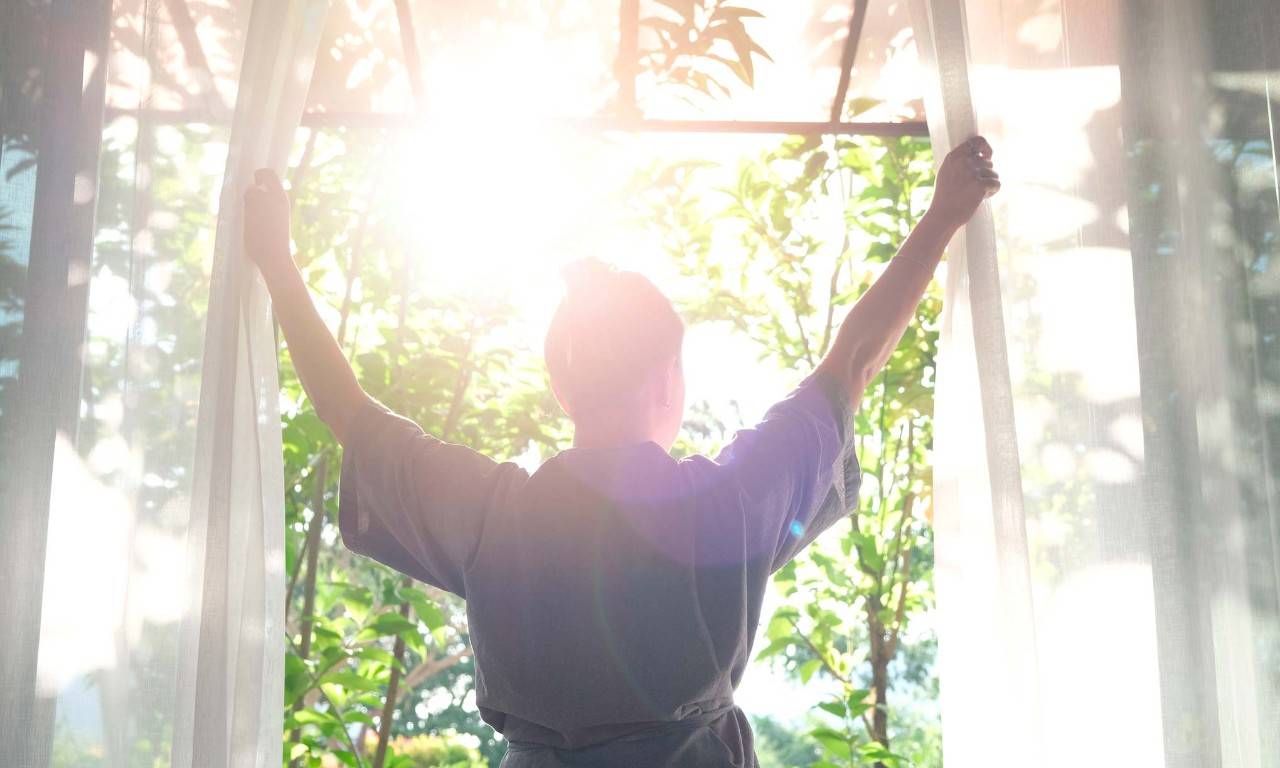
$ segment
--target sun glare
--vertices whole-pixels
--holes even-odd
[[[600,233],[615,218],[618,181],[597,168],[603,145],[598,136],[587,136],[553,115],[596,112],[595,95],[584,77],[583,52],[571,47],[549,46],[528,28],[518,26],[485,31],[485,47],[433,40],[430,61],[426,62],[428,107],[420,123],[402,136],[390,156],[391,199],[415,265],[415,281],[450,294],[501,296],[533,325],[548,317],[559,292],[559,269],[566,262],[598,251]]]
[[[391,197],[413,262],[414,281],[434,293],[479,297],[498,297],[514,306],[526,325],[539,330],[546,325],[559,294],[559,272],[564,263],[590,253],[594,229],[612,214],[607,210],[610,194],[588,173],[591,151],[587,142],[557,130],[547,122],[532,122],[514,128],[481,121],[436,121],[406,135],[388,176],[393,182]]]
[[[567,149],[565,140],[546,126],[533,125],[508,132],[466,122],[432,123],[404,137],[402,150],[393,153],[394,201],[412,248],[433,276],[446,280],[455,288],[471,288],[473,283],[503,283],[532,269],[545,269],[555,265],[555,247],[571,227],[575,213],[586,205],[578,157]]]

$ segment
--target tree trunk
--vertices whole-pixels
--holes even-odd
[[[389,741],[394,713],[399,696],[399,689],[403,659],[405,652],[405,643],[402,637],[397,636],[393,648],[394,665],[391,670],[385,699],[379,723],[379,740],[372,768],[383,768]],[[400,615],[408,619],[410,606],[407,602],[400,604]],[[404,586],[408,587],[413,583],[407,577],[404,581]]]
[[[872,737],[888,750],[889,746],[887,700],[888,680],[888,658],[880,658],[873,660],[872,668],[872,681],[876,704],[873,714],[872,722],[873,730]],[[878,768],[883,764],[877,763]]]
[[[887,693],[888,689],[888,667],[891,656],[888,651],[885,629],[879,617],[882,604],[878,593],[869,596],[866,602],[868,635],[870,643],[870,655],[872,692],[875,704],[869,726],[869,737],[880,744],[884,749],[889,750]],[[876,762],[876,768],[886,768],[882,762]]]
[[[307,551],[306,570],[304,585],[304,602],[301,629],[301,638],[298,654],[303,661],[309,658],[312,642],[314,619],[315,598],[321,533],[324,525],[325,515],[325,492],[328,462],[326,458],[317,465],[314,477],[313,516],[308,526],[305,546]],[[296,743],[300,737],[300,729],[294,729],[289,736],[290,743]],[[293,711],[299,710],[303,705],[303,700],[293,702]],[[297,761],[291,763],[296,765]]]

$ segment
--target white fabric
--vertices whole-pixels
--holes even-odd
[[[93,216],[98,197],[92,178],[98,163],[105,78],[102,65],[108,45],[110,1],[11,4],[0,6],[0,468],[0,670],[0,754],[7,765],[24,766],[48,762],[53,702],[38,685],[41,613],[47,600],[45,565],[52,504],[64,496],[51,481],[54,464],[76,432],[80,400],[80,358],[87,303],[86,279],[93,236]]]
[[[1280,542],[1270,438],[1276,431],[1271,381],[1269,254],[1249,251],[1245,227],[1274,231],[1276,179],[1272,136],[1248,134],[1268,159],[1250,166],[1232,195],[1222,185],[1203,133],[1216,127],[1220,141],[1249,128],[1213,120],[1203,85],[1241,77],[1264,93],[1278,85],[1266,48],[1209,23],[1210,4],[984,0],[916,0],[911,9],[922,60],[935,76],[925,103],[937,154],[976,131],[990,137],[1005,187],[949,253],[937,410],[936,536],[944,758],[948,767],[1048,765],[1270,767],[1280,765]],[[1230,9],[1246,31],[1276,20],[1264,0],[1241,0]],[[1262,98],[1232,109],[1249,111],[1265,128],[1274,108]],[[1271,223],[1248,218],[1260,208]]]
[[[48,16],[37,6],[26,34],[39,36],[42,23],[111,35],[110,57],[90,48],[83,67],[86,82],[106,71],[107,124],[85,143],[103,148],[99,179],[81,167],[85,148],[50,133],[41,147],[40,167],[68,168],[65,208],[92,206],[102,190],[91,263],[88,237],[58,241],[75,267],[63,281],[90,289],[83,351],[77,333],[22,355],[45,355],[29,371],[59,370],[71,393],[81,390],[79,408],[25,408],[21,431],[4,430],[6,456],[22,455],[15,435],[47,434],[53,455],[5,464],[29,500],[48,494],[42,509],[18,509],[24,520],[47,522],[47,538],[19,527],[0,570],[11,569],[41,607],[38,624],[24,595],[0,599],[0,625],[24,642],[0,669],[6,717],[0,732],[0,764],[21,766],[74,765],[278,766],[281,758],[284,640],[284,494],[274,330],[264,286],[241,252],[240,197],[258,166],[284,170],[307,91],[328,0],[227,0],[206,4],[152,0],[114,0],[94,22],[80,4],[58,0]],[[27,324],[36,325],[44,305],[28,301]],[[26,70],[4,58],[5,82]],[[3,127],[8,138],[13,91],[7,91]],[[93,125],[81,117],[68,125]],[[22,156],[4,156],[6,167]]]
[[[269,766],[278,763],[282,727],[284,606],[283,475],[274,330],[264,284],[243,256],[240,217],[242,196],[256,168],[271,167],[283,176],[295,129],[302,112],[328,0],[257,1],[250,16],[221,197],[210,297],[189,534],[189,606],[185,614],[178,670],[178,700],[173,751],[173,765]]]

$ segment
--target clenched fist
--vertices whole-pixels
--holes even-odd
[[[243,237],[246,254],[264,273],[292,263],[290,248],[290,201],[279,177],[270,169],[258,169],[254,175],[254,185],[247,189],[244,195]]]
[[[956,228],[967,223],[983,200],[1000,190],[1000,181],[991,161],[993,151],[986,139],[980,136],[975,136],[951,150],[944,159],[937,174],[933,200],[928,213]]]

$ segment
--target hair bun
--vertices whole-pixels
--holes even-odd
[[[593,257],[588,257],[571,262],[562,268],[561,274],[566,286],[566,291],[569,296],[577,297],[597,295],[608,280],[617,274],[617,270],[613,266]]]

